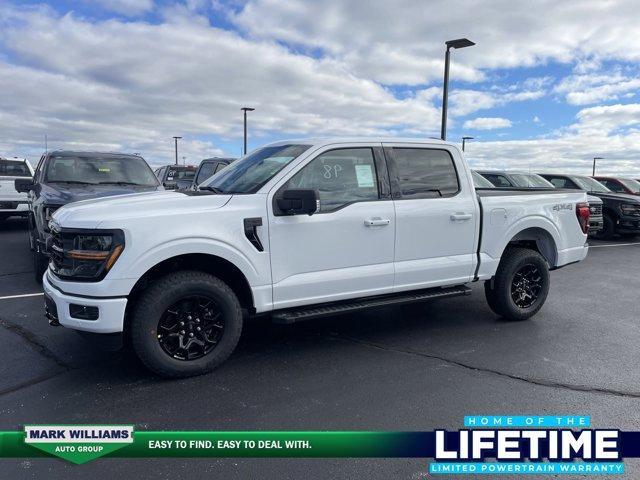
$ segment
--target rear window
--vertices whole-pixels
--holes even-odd
[[[32,177],[31,173],[26,163],[22,161],[0,160],[0,176]]]
[[[179,167],[169,167],[167,174],[167,181],[176,180],[185,180],[194,179],[196,171],[196,167],[183,167],[177,166]]]
[[[459,190],[458,180],[453,160],[450,154],[446,150],[413,148],[401,148],[393,147],[393,154],[403,199],[435,198],[455,195]]]

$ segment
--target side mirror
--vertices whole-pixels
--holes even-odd
[[[17,179],[14,181],[15,189],[16,191],[22,193],[27,193],[33,188],[34,184],[33,179],[27,178],[19,178],[21,179]]]
[[[285,191],[277,197],[276,202],[279,211],[278,215],[300,215],[305,214],[312,215],[318,210],[318,195],[316,190],[308,189],[290,189]]]

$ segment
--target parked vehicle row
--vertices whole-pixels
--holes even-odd
[[[508,171],[494,171],[478,171],[479,175],[487,180],[495,187],[506,188],[551,189],[556,188],[556,186],[538,174],[528,172]],[[600,236],[604,227],[603,208],[603,201],[596,196],[588,194],[587,199],[589,205],[590,213],[589,234],[593,236]]]
[[[541,173],[542,176],[558,188],[581,190],[599,198],[603,201],[603,229],[597,236],[604,238],[611,238],[616,234],[626,237],[640,234],[640,196],[620,193],[615,193],[598,181],[588,176],[549,174]]]
[[[456,145],[440,141],[419,139],[347,138],[274,143],[258,149],[201,183],[197,192],[187,190],[145,193],[133,196],[87,200],[57,209],[50,222],[53,256],[43,283],[49,322],[81,331],[127,338],[144,364],[153,371],[172,378],[208,372],[227,358],[237,345],[245,315],[268,315],[276,322],[290,323],[339,312],[469,294],[469,282],[483,281],[488,304],[498,314],[510,320],[527,320],[543,306],[549,290],[549,271],[583,260],[589,250],[586,241],[590,215],[585,192],[562,189],[475,189],[471,172]]]

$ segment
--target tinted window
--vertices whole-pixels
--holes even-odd
[[[330,212],[351,203],[379,199],[377,178],[373,153],[370,148],[355,148],[329,151],[318,156],[292,177],[282,189],[313,189],[319,191],[320,205],[319,212]]]
[[[108,155],[102,156],[93,154],[89,155],[76,154],[72,155],[51,156],[47,162],[45,182],[69,182],[91,184],[130,184],[148,186],[158,186],[157,180],[143,158],[136,156],[128,156]]]
[[[215,169],[214,173],[216,173],[218,172],[227,166],[227,164],[225,163],[218,163]]]
[[[615,181],[609,180],[599,180],[600,184],[601,183],[614,192],[625,193],[625,191],[624,187]]]
[[[513,186],[505,176],[497,174],[483,173],[482,175],[487,179],[494,185],[497,187],[511,187]]]
[[[511,178],[517,186],[521,187],[530,188],[548,188],[552,187],[547,180],[535,174],[510,174]]]
[[[492,183],[477,172],[473,170],[471,171],[474,184],[475,188],[493,188],[495,187]]]
[[[411,148],[393,148],[393,154],[403,199],[429,198],[455,195],[459,190],[459,185],[452,157],[447,151],[443,150]]]
[[[205,180],[210,177],[214,174],[216,163],[210,162],[206,162],[200,166],[196,180],[196,184],[202,183]]]
[[[183,180],[193,179],[195,175],[196,169],[195,167],[184,167],[176,166],[174,167],[168,167],[167,180],[171,181],[172,180]]]
[[[578,189],[576,185],[568,179],[563,177],[552,177],[546,176],[548,177],[543,177],[550,181],[555,188]]]
[[[31,173],[28,167],[25,162],[17,161],[4,160],[0,160],[0,175],[7,176],[27,177],[31,177]]]

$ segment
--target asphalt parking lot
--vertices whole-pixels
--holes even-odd
[[[591,414],[593,426],[640,431],[639,307],[640,273],[640,241],[595,242],[586,261],[552,273],[552,288],[546,306],[531,322],[503,323],[486,305],[480,284],[474,286],[473,296],[283,326],[254,321],[246,326],[237,352],[214,374],[175,382],[154,378],[126,353],[107,353],[94,348],[72,331],[49,326],[43,315],[41,290],[33,277],[25,224],[16,218],[0,228],[0,339],[3,353],[0,380],[0,429],[21,429],[25,423],[134,423],[139,430],[426,430],[461,427],[464,414]],[[426,478],[427,460],[408,459],[246,460],[241,459],[147,460],[100,459],[84,466],[72,466],[59,459],[3,460],[1,476],[8,478],[84,478],[88,475],[169,478]],[[628,478],[640,476],[639,462],[627,462]]]

